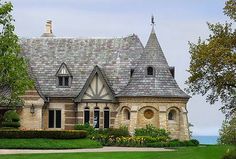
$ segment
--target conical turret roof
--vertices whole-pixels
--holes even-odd
[[[181,90],[172,75],[170,71],[170,68],[159,43],[153,25],[153,27],[143,53],[137,62],[137,65],[134,71],[129,83],[128,84],[118,95],[119,96],[143,96],[164,97],[175,97],[188,98],[191,96],[188,96],[185,92]],[[147,68],[152,66],[153,70],[153,75],[148,75],[147,72]]]

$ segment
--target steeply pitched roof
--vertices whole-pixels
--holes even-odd
[[[61,38],[53,37],[47,38],[45,37],[41,38],[21,39],[20,43],[22,54],[29,60],[29,64],[31,68],[31,73],[33,74],[41,93],[46,97],[76,97],[82,89],[87,79],[96,65],[98,65],[106,76],[115,94],[117,94],[128,84],[130,77],[130,69],[134,67],[135,61],[140,58],[140,57],[143,52],[143,47],[139,39],[135,34],[124,38],[102,39],[89,39],[67,38]],[[58,70],[63,62],[65,63],[73,77],[71,87],[69,88],[61,88],[57,87],[57,79],[56,74]]]
[[[144,53],[142,54],[141,58],[138,59],[136,69],[135,67],[133,75],[128,85],[117,95],[120,96],[145,96],[166,97],[174,97],[189,98],[189,96],[180,89],[175,80],[172,76],[169,69],[169,66],[162,50],[159,43],[155,32],[153,27],[146,46],[144,49]],[[150,66],[154,68],[154,75],[152,76],[148,76],[147,73],[147,67]]]

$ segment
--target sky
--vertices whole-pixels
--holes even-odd
[[[28,38],[41,36],[45,29],[45,24],[46,20],[52,20],[53,26],[53,33],[58,37],[124,37],[128,35],[134,34],[138,35],[144,46],[145,46],[151,30],[150,20],[152,14],[155,18],[155,30],[160,44],[170,66],[175,66],[175,78],[177,82],[182,89],[187,88],[185,82],[189,75],[187,71],[190,60],[189,48],[188,41],[196,43],[199,37],[206,39],[210,33],[208,28],[206,22],[214,23],[219,22],[224,23],[228,18],[224,15],[222,10],[224,6],[225,0],[115,0],[36,0],[12,0],[13,6],[13,15],[15,22],[16,32],[18,36]],[[211,105],[205,101],[205,97],[199,96],[192,96],[188,103],[188,114],[189,122],[195,126],[191,128],[193,135],[217,135],[222,123],[224,116],[219,110],[221,103]]]

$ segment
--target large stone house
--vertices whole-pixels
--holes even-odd
[[[156,127],[168,130],[173,138],[184,140],[189,139],[189,134],[187,112],[186,105],[190,97],[179,88],[174,78],[174,67],[169,66],[159,43],[153,26],[147,43],[144,48],[139,38],[134,34],[126,37],[118,38],[90,38],[86,39],[80,38],[73,38],[55,37],[52,33],[52,25],[50,20],[46,25],[46,31],[42,36],[37,38],[21,39],[20,42],[22,55],[29,61],[30,72],[32,77],[35,81],[35,90],[30,90],[22,97],[25,102],[23,107],[19,111],[21,118],[21,128],[26,129],[73,129],[75,124],[81,124],[88,123],[96,128],[107,128],[112,127],[127,126],[132,134],[136,128],[145,127],[148,123]]]

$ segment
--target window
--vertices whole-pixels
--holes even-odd
[[[154,75],[154,71],[153,67],[149,66],[148,68],[147,66],[147,75],[149,76],[153,76]]]
[[[49,110],[49,128],[61,128],[61,110]]]
[[[124,114],[125,120],[130,120],[130,111],[128,109],[124,109]]]
[[[58,79],[58,86],[64,87],[68,87],[69,85],[69,76],[59,76]]]
[[[70,84],[72,80],[72,76],[67,68],[66,64],[64,63],[62,63],[58,71],[57,72],[56,77],[57,75],[57,85],[60,87],[70,87]]]
[[[131,69],[130,72],[130,77],[132,77],[134,72],[134,69]]]
[[[87,106],[84,110],[84,124],[89,124],[90,122],[90,111],[88,107]]]
[[[109,128],[109,123],[110,115],[109,117],[110,112],[109,114],[109,109],[107,106],[104,110],[104,128]]]
[[[150,119],[153,118],[154,114],[154,112],[150,109],[148,109],[144,111],[144,116],[146,119]]]
[[[98,107],[95,107],[94,112],[94,118],[93,125],[94,123],[94,128],[99,128],[99,114],[100,112]]]
[[[176,116],[176,111],[174,110],[170,110],[170,112],[168,114],[168,120],[175,120]]]

